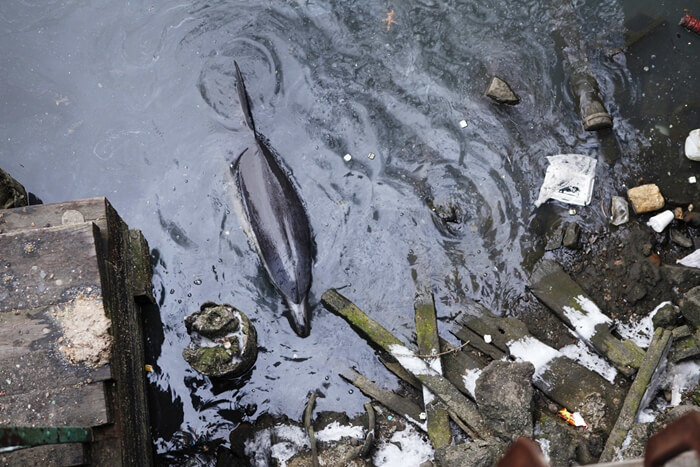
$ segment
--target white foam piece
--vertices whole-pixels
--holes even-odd
[[[685,141],[685,154],[688,159],[696,161],[700,161],[700,129],[693,129],[689,134]]]
[[[604,323],[609,324],[613,321],[605,315],[595,303],[583,295],[579,295],[573,299],[579,304],[579,309],[567,306],[562,307],[564,314],[571,324],[577,334],[584,340],[589,341],[595,333],[595,327],[599,324]]]
[[[677,263],[687,267],[691,267],[700,268],[700,249],[696,249],[694,252],[677,261]]]

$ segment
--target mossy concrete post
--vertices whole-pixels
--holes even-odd
[[[634,381],[630,387],[615,425],[609,436],[599,462],[609,462],[613,460],[623,443],[630,429],[634,425],[636,417],[645,395],[656,376],[663,371],[664,363],[672,343],[672,331],[660,328],[655,331],[653,339],[647,351]]]
[[[353,303],[334,289],[329,289],[323,295],[321,300],[325,307],[334,313],[344,318],[360,335],[367,339],[375,346],[388,353],[400,363],[408,372],[412,374],[444,403],[446,407],[458,417],[480,437],[486,439],[491,439],[495,437],[479,412],[475,403],[466,398],[451,382],[431,368],[413,352],[404,346],[400,341],[381,325],[369,317]]]
[[[428,290],[417,293],[414,304],[417,341],[419,355],[436,355],[434,358],[424,358],[427,364],[440,374],[443,374],[440,356],[436,356],[440,353],[440,343],[438,335],[436,315],[433,294]],[[429,437],[436,450],[451,444],[451,431],[448,412],[428,389],[424,387],[423,394]]]

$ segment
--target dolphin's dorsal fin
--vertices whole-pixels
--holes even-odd
[[[243,77],[236,61],[234,63],[236,70],[236,74],[237,88],[239,99],[245,118],[248,127],[255,132],[255,127],[254,122],[251,111],[250,106],[249,98],[245,87]]]

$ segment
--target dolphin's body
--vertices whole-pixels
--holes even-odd
[[[252,133],[248,146],[230,167],[233,175],[249,234],[256,246],[270,280],[286,300],[291,312],[291,324],[296,333],[303,338],[309,335],[310,321],[307,297],[311,282],[312,244],[311,232],[307,216],[299,196],[288,178],[277,162],[266,139],[256,131],[244,82],[237,63],[235,63],[238,95],[247,125]]]

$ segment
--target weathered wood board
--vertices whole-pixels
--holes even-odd
[[[586,294],[580,286],[570,278],[557,262],[543,259],[536,265],[531,277],[531,289],[534,295],[546,305],[587,344],[609,360],[619,371],[628,376],[633,375],[639,367],[645,353],[630,340],[621,340],[612,335],[610,328],[612,322]]]
[[[69,443],[71,444],[51,445],[40,446],[29,449],[20,450],[4,453],[0,453],[0,466],[5,467],[30,466],[53,467],[66,467],[84,465],[91,460],[88,455],[85,446],[79,443]]]
[[[503,318],[494,316],[485,308],[474,302],[468,309],[473,315],[462,313],[450,331],[462,341],[467,334],[479,344],[475,348],[489,355],[502,356],[532,362],[536,370],[532,384],[554,401],[572,411],[579,411],[588,416],[593,428],[606,432],[611,430],[625,394],[622,389],[606,380],[598,374],[586,368],[531,336],[525,324],[514,318]],[[461,385],[455,383],[459,389],[472,397],[466,383],[471,379],[472,385],[479,372],[475,370],[476,360],[462,358],[458,362],[456,356],[451,356],[448,375],[452,381],[461,377],[465,382]],[[484,338],[487,334],[491,342],[487,343]]]
[[[144,373],[143,334],[140,311],[134,298],[151,303],[151,275],[147,244],[139,231],[130,231],[105,198],[96,198],[82,201],[25,207],[0,211],[0,396],[0,422],[9,425],[43,425],[92,427],[97,433],[89,458],[103,465],[151,465],[153,447],[150,435]],[[29,449],[5,454],[4,459],[40,459],[43,452],[74,452],[62,446]]]

